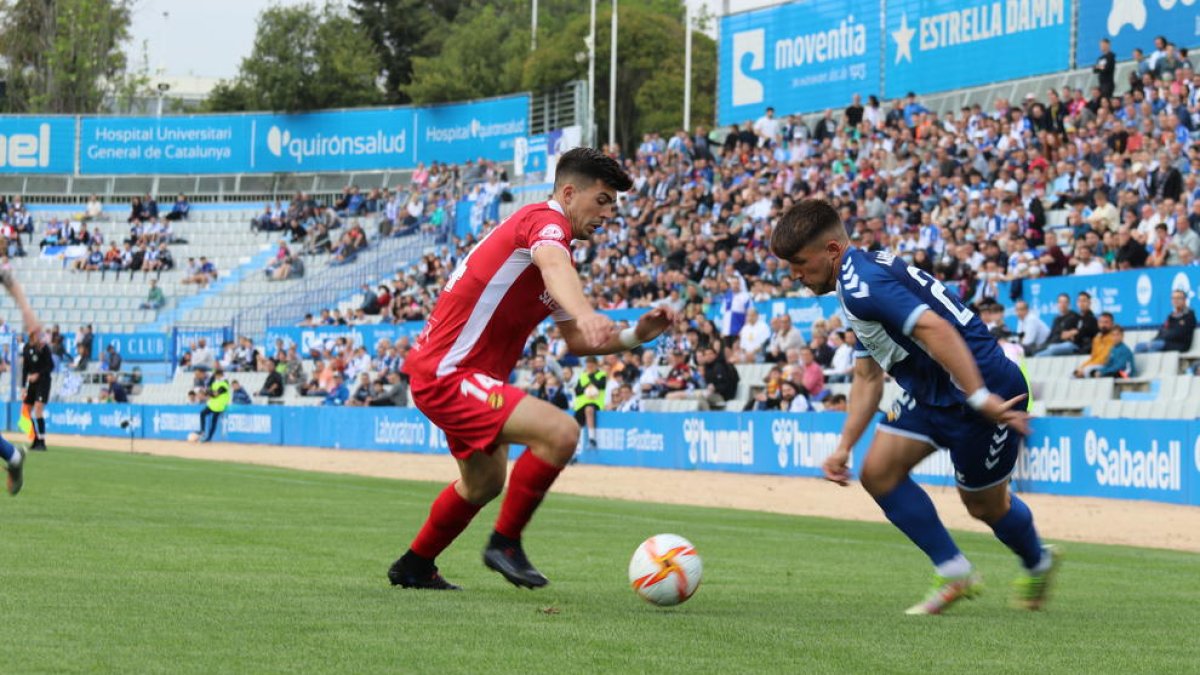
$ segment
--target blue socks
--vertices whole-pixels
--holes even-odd
[[[940,566],[960,556],[960,551],[941,522],[930,498],[911,478],[906,476],[890,493],[876,500],[889,520],[897,527],[929,557],[935,566]],[[1026,509],[1026,517],[1032,531],[1032,522]]]
[[[997,538],[1020,557],[1026,569],[1035,570],[1043,560],[1043,548],[1033,522],[1032,514],[1026,504],[1015,494],[1010,494],[1011,504],[1010,509],[1006,515],[991,526]]]
[[[0,458],[3,458],[7,462],[11,460],[15,449],[13,445],[1,436],[0,437]]]

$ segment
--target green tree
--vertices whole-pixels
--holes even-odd
[[[233,81],[220,83],[209,97],[206,107],[210,111],[268,110],[294,112],[328,108],[366,106],[383,102],[383,93],[377,83],[381,69],[380,61],[363,29],[335,5],[328,3],[322,11],[310,3],[294,6],[272,6],[260,14],[252,52],[240,65],[238,76]]]
[[[368,37],[380,59],[385,79],[385,100],[390,103],[407,103],[411,100],[403,88],[412,82],[413,61],[414,57],[432,57],[439,53],[449,30],[459,13],[468,3],[461,0],[352,0],[349,6],[350,13]]]
[[[520,91],[524,63],[529,53],[528,13],[523,20],[516,12],[504,11],[489,4],[461,13],[456,23],[451,26],[438,54],[431,57],[414,57],[412,61],[413,73],[411,83],[401,86],[402,91],[415,103],[433,103],[481,98]]]
[[[0,4],[0,55],[5,63],[4,72],[7,83],[6,110],[13,112],[42,113],[93,113],[99,110],[105,99],[123,81],[126,61],[121,45],[129,36],[132,0],[2,0]]]
[[[626,2],[619,4],[616,129],[617,141],[626,149],[634,147],[642,134],[651,131],[670,133],[681,126],[685,39],[683,5],[673,0],[657,0],[643,3]],[[538,50],[527,59],[522,81],[524,88],[536,91],[548,91],[574,79],[586,79],[588,63],[576,56],[586,52],[585,41],[590,26],[586,11],[572,19],[559,31],[544,41],[539,39]],[[712,39],[697,30],[693,35],[693,70],[691,119],[694,125],[713,119],[713,94],[716,84],[716,45]],[[607,137],[611,30],[611,11],[605,6],[597,15],[596,88],[597,125],[600,139]]]

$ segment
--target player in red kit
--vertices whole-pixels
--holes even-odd
[[[408,549],[388,570],[391,583],[407,588],[458,590],[440,575],[434,560],[466,527],[481,508],[501,493],[505,483],[509,443],[524,445],[529,449],[516,461],[492,536],[483,553],[484,564],[517,586],[536,588],[549,582],[526,558],[521,533],[558,475],[573,457],[581,431],[572,416],[506,383],[531,333],[548,315],[554,318],[571,351],[579,356],[620,352],[657,337],[674,319],[673,311],[663,306],[645,313],[634,327],[618,332],[611,320],[594,309],[586,297],[571,257],[572,241],[585,241],[615,213],[616,194],[631,189],[632,181],[616,161],[591,148],[577,148],[562,155],[557,164],[553,200],[524,207],[483,237],[454,270],[402,369],[409,375],[412,402],[446,434],[450,451],[459,464],[461,478],[445,488],[432,504],[430,515]]]

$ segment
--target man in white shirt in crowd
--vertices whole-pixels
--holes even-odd
[[[1049,338],[1050,328],[1036,315],[1030,314],[1029,307],[1026,301],[1018,300],[1015,305],[1015,313],[1018,319],[1017,331],[1021,344],[1027,355],[1031,355],[1041,349]]]
[[[793,349],[797,350],[805,344],[803,337],[799,329],[795,328],[789,315],[785,313],[771,320],[771,327],[773,331],[766,350],[766,360],[773,362],[781,362],[785,360],[788,352]]]
[[[1102,274],[1106,271],[1103,261],[1095,256],[1090,247],[1083,244],[1076,245],[1074,261],[1075,265],[1074,276],[1085,276]]]
[[[655,388],[660,377],[660,371],[656,361],[657,353],[652,349],[647,349],[642,352],[641,371],[636,384],[635,398],[639,399],[646,398],[655,398]]]
[[[753,130],[759,137],[759,145],[763,147],[774,147],[778,140],[780,132],[780,124],[779,120],[775,118],[775,111],[773,107],[767,107],[765,114],[756,121],[753,126]]]
[[[854,366],[854,351],[856,343],[856,338],[852,329],[834,331],[830,336],[830,344],[834,349],[834,353],[830,368],[825,370],[827,382],[833,383],[850,381]]]
[[[746,321],[739,335],[739,344],[744,354],[753,358],[757,361],[761,360],[763,348],[771,337],[771,332],[765,321],[761,319],[756,309],[750,306],[746,315]]]
[[[211,370],[215,368],[216,364],[214,355],[211,349],[207,346],[207,342],[205,338],[199,338],[192,354],[191,367],[193,369]]]

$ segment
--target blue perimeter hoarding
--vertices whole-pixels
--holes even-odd
[[[0,118],[0,173],[46,173],[65,174],[74,173],[75,117],[42,117],[6,116]]]
[[[1088,3],[1089,11],[1080,13],[1078,24],[1076,68],[1091,68],[1100,57],[1099,40],[1106,37],[1111,40],[1112,49],[1118,60],[1130,60],[1133,48],[1141,48],[1147,57],[1154,49],[1153,39],[1160,34],[1179,47],[1200,47],[1200,7],[1189,0],[1111,0],[1103,2]]]
[[[920,94],[938,92],[1065,70],[1070,66],[1070,38],[1074,3],[1069,0],[888,0],[886,22],[885,93],[888,98],[899,98],[911,91]]]
[[[840,413],[601,413],[598,417],[597,448],[581,452],[580,463],[616,466],[715,471],[819,478],[823,461],[836,447],[845,417]],[[1200,506],[1200,421],[1156,420],[1154,425],[1134,425],[1125,420],[1078,418],[1038,418],[1013,476],[1017,490],[1058,495],[1135,499]],[[234,442],[447,455],[445,435],[414,408],[231,406],[220,419],[216,439]],[[181,440],[199,429],[199,406],[55,403],[46,408],[51,430],[68,434]],[[915,468],[914,477],[924,484],[953,486],[953,469],[945,452],[936,453]],[[856,474],[874,430],[870,428],[855,450],[851,468]],[[9,403],[8,418],[15,425],[21,404]]]
[[[434,161],[459,163],[480,158],[510,160],[515,140],[528,136],[529,95],[520,95],[473,102],[420,107],[327,111],[290,115],[259,113],[235,115],[200,115],[152,117],[79,117],[79,173],[86,175],[109,174],[199,174],[301,172],[406,169]],[[73,173],[75,118],[1,117],[0,134],[19,134],[19,144],[7,143],[0,172],[33,172]]]
[[[1175,290],[1183,290],[1193,305],[1200,282],[1200,266],[1180,267],[1150,268],[1090,276],[1065,276],[1023,280],[1020,297],[1028,302],[1032,313],[1037,314],[1049,325],[1057,313],[1056,298],[1061,292],[1070,295],[1073,307],[1079,292],[1086,291],[1093,297],[1093,313],[1112,312],[1116,323],[1126,328],[1141,327],[1151,328],[1161,325],[1172,310],[1170,295]],[[1015,327],[1011,297],[1012,284],[1004,281],[999,288],[999,301],[1007,307],[1006,314]]]
[[[878,93],[880,88],[880,0],[814,0],[810,2],[785,5],[723,17],[720,26],[718,90],[718,119],[721,124],[740,123],[760,117],[767,106],[774,106],[780,115],[848,105],[852,94]]]

